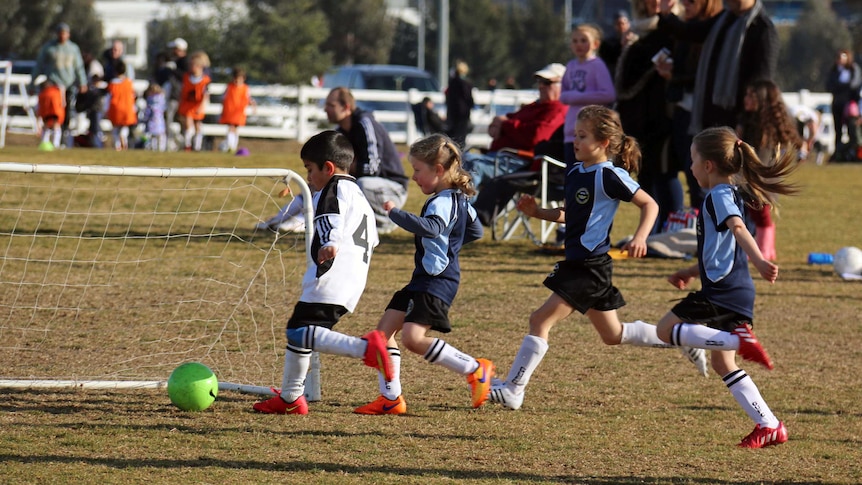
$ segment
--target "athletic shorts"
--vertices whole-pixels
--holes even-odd
[[[340,305],[317,303],[311,303],[299,301],[296,304],[292,315],[288,321],[287,326],[288,329],[302,328],[312,325],[319,326],[330,329],[349,311],[344,307]]]
[[[557,263],[552,271],[544,281],[544,285],[562,298],[575,309],[584,315],[590,308],[600,311],[608,311],[617,309],[625,305],[625,301],[617,288],[613,286],[612,281],[613,262],[611,257],[607,254],[578,261],[561,261]]]
[[[672,313],[687,323],[698,323],[714,329],[731,332],[740,325],[745,324],[750,324],[753,328],[753,320],[750,318],[733,311],[715,305],[708,301],[701,291],[690,293],[672,308]]]
[[[405,321],[429,326],[433,330],[443,333],[451,333],[451,325],[448,316],[450,306],[440,299],[428,293],[404,290],[400,290],[394,294],[386,308],[406,312]]]

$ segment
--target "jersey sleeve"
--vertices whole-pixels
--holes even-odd
[[[640,186],[630,175],[625,169],[618,167],[604,169],[602,182],[605,193],[611,198],[627,202],[631,201]]]
[[[732,217],[737,217],[744,218],[735,199],[734,194],[729,186],[714,191],[711,198],[713,223],[716,231],[722,231],[727,229],[727,220]]]

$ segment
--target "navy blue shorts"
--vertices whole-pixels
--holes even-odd
[[[443,333],[451,333],[451,325],[448,316],[450,306],[440,299],[428,293],[400,290],[394,294],[386,308],[406,312],[405,321],[429,326],[433,330]]]
[[[672,308],[672,313],[687,323],[698,323],[714,329],[731,332],[737,327],[743,324],[750,324],[753,328],[753,320],[750,318],[733,311],[715,305],[708,301],[701,291],[690,293]]]
[[[617,288],[612,283],[613,259],[606,254],[579,261],[561,261],[556,264],[553,270],[544,281],[544,285],[562,298],[575,309],[584,315],[590,308],[600,311],[608,311],[617,309],[625,305],[625,301]]]

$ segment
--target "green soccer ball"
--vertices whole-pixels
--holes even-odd
[[[201,411],[207,409],[216,399],[218,392],[218,382],[214,373],[205,365],[195,362],[191,362],[180,365],[172,372],[167,383],[168,394],[172,403],[184,411]]]

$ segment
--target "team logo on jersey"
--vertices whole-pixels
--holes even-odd
[[[577,203],[582,205],[588,203],[590,199],[590,191],[584,187],[577,190],[575,194],[575,200]]]

